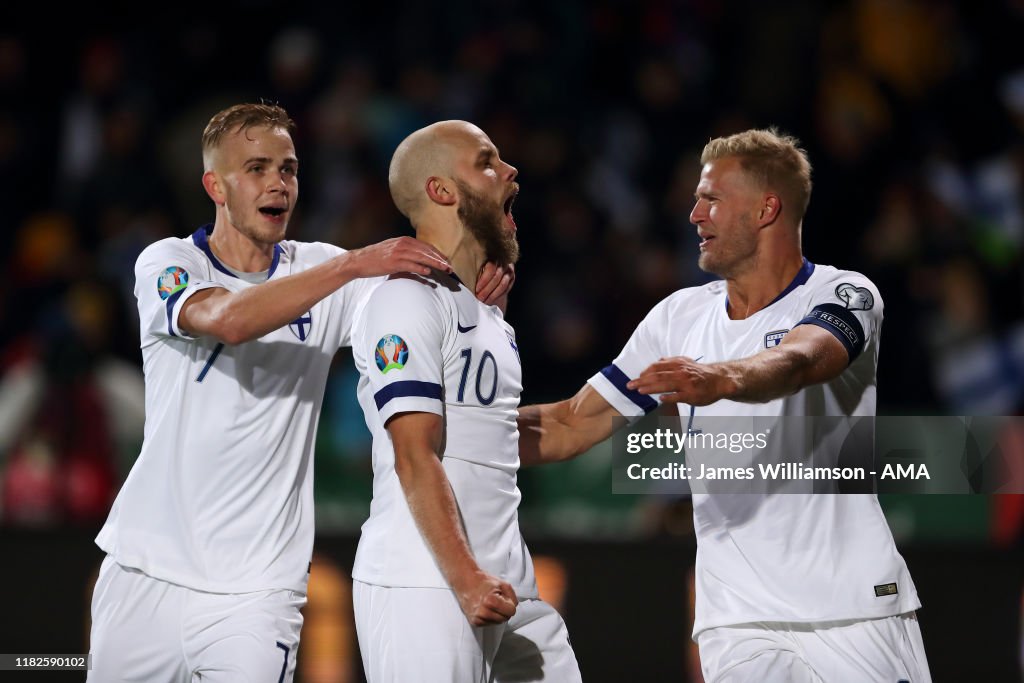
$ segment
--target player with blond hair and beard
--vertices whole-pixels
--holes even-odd
[[[532,562],[518,526],[518,433],[516,419],[522,384],[515,334],[499,306],[487,306],[471,295],[484,260],[511,265],[519,256],[511,207],[519,189],[516,169],[503,161],[493,143],[480,128],[463,121],[444,121],[416,131],[399,145],[390,164],[389,183],[396,206],[413,224],[418,239],[434,246],[452,264],[453,274],[394,275],[376,289],[355,321],[353,354],[361,375],[358,393],[373,440],[373,495],[370,517],[364,524],[353,571],[356,626],[366,675],[370,683],[407,682],[580,681],[580,672],[561,616],[538,597]]]
[[[773,425],[769,447],[750,453],[759,461],[836,455],[834,435],[848,433],[858,418],[875,416],[883,301],[874,284],[862,274],[808,261],[802,253],[801,233],[812,187],[810,163],[794,138],[769,130],[750,130],[710,141],[703,150],[694,206],[689,217],[700,240],[699,268],[722,278],[706,285],[679,290],[654,307],[642,320],[618,356],[569,399],[520,409],[521,455],[524,466],[564,460],[583,453],[625,424],[657,409],[661,403],[677,403],[681,429],[686,435],[740,430],[753,423]],[[698,643],[704,678],[708,683],[858,681],[929,681],[931,676],[915,611],[921,604],[906,564],[898,552],[875,494],[762,491],[756,482],[744,489],[693,490],[694,527],[697,540],[694,640]],[[811,429],[817,418],[834,429]],[[703,456],[691,449],[686,452],[688,463]]]

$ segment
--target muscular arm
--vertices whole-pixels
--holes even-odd
[[[556,462],[573,458],[610,436],[614,431],[613,418],[622,416],[588,383],[572,398],[555,403],[526,406],[519,409],[518,425],[520,434],[519,450],[521,465],[528,466]]]
[[[217,287],[200,291],[186,301],[179,314],[178,325],[193,336],[211,336],[232,345],[256,339],[289,323],[336,290],[354,279],[400,272],[429,273],[431,268],[450,272],[448,261],[432,246],[408,237],[400,237],[342,254],[310,269],[236,292]]]
[[[718,363],[701,364],[684,357],[666,358],[653,364],[626,386],[643,394],[661,394],[661,402],[679,402],[697,406],[708,405],[722,399],[753,403],[761,403],[792,394],[807,386],[832,380],[844,371],[850,361],[846,349],[831,333],[817,326],[804,324],[794,328],[778,346],[743,359]]]
[[[395,450],[395,469],[413,517],[445,578],[453,590],[467,619],[475,626],[505,622],[515,613],[517,600],[511,585],[481,570],[473,555],[459,518],[458,506],[438,454],[441,448],[443,425],[441,415],[409,412],[396,415],[386,424]]]

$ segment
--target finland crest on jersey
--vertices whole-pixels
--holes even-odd
[[[287,325],[289,329],[298,340],[303,342],[307,339],[311,332],[312,324],[312,316],[309,311]]]
[[[520,495],[515,481],[519,463],[517,415],[521,386],[521,372],[514,332],[496,307],[483,305],[459,280],[441,274],[427,278],[410,275],[394,276],[374,291],[356,320],[352,355],[361,374],[358,395],[373,438],[374,483],[370,517],[364,525],[352,575],[359,580],[378,585],[429,587],[447,587],[412,518],[394,468],[395,452],[386,426],[395,415],[413,412],[432,413],[444,417],[443,463],[476,558],[483,569],[509,581],[521,596],[536,595],[531,563],[518,530],[517,513]]]

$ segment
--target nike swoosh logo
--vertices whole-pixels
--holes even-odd
[[[705,355],[701,355],[700,357],[694,359],[694,362],[699,362],[704,356]]]
[[[477,325],[474,325],[466,327],[461,326],[457,321],[457,328],[459,333],[466,333],[471,331],[477,327]]]

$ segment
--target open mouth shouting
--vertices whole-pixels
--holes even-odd
[[[283,221],[288,211],[288,207],[283,205],[273,205],[269,206],[264,206],[259,208],[259,212],[265,217],[275,222]]]
[[[519,193],[519,184],[515,183],[510,193],[506,198],[503,205],[504,213],[513,230],[517,230],[517,226],[512,214],[512,207]]]

